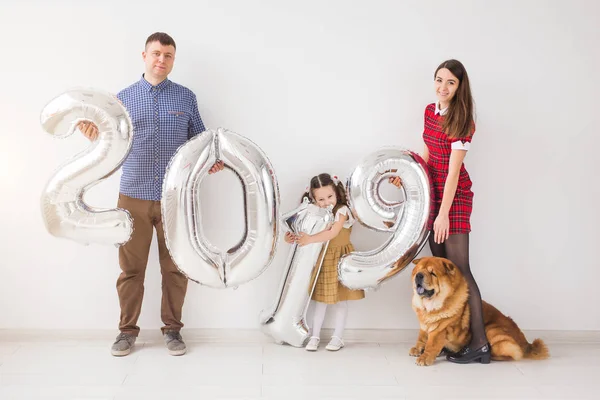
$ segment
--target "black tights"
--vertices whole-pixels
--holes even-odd
[[[469,293],[469,303],[471,315],[470,326],[472,337],[469,347],[476,350],[488,342],[485,333],[483,317],[481,295],[476,282],[471,272],[469,262],[469,234],[458,234],[450,235],[448,239],[443,243],[439,244],[434,242],[434,235],[433,230],[429,236],[429,243],[433,256],[446,258],[453,262],[460,270],[467,281]]]

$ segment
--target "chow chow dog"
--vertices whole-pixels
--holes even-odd
[[[468,289],[467,282],[457,266],[445,258],[433,257],[425,257],[413,261],[415,266],[412,272],[413,297],[412,305],[420,324],[420,330],[416,345],[410,349],[409,355],[417,357],[416,363],[421,366],[428,366],[433,364],[437,356],[444,350],[448,352],[457,352],[470,342],[470,308],[468,304]],[[542,339],[536,339],[530,344],[515,322],[488,303],[483,302],[483,313],[486,335],[491,347],[491,360],[545,359],[549,357],[548,349]]]

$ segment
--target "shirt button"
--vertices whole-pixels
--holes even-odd
[[[155,180],[158,180],[159,177],[157,176],[155,176]]]

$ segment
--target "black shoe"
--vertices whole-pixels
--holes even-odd
[[[455,354],[451,352],[446,348],[444,347],[440,352],[437,357],[445,357],[449,355],[450,354]]]
[[[472,350],[467,346],[457,353],[447,355],[446,359],[449,361],[454,363],[465,364],[473,362],[479,362],[483,364],[489,364],[491,360],[491,352],[489,342],[484,345],[476,350]]]

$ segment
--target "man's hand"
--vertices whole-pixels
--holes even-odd
[[[82,121],[78,123],[77,127],[83,134],[83,135],[91,141],[95,141],[97,139],[98,135],[98,128],[94,123],[87,121]]]
[[[224,169],[224,162],[222,161],[217,161],[211,168],[209,171],[209,174],[213,174],[220,171]]]

